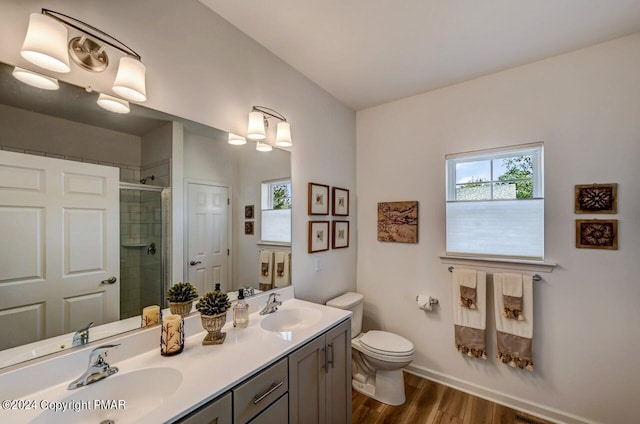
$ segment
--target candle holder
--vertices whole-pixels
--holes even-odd
[[[184,334],[184,321],[181,315],[172,314],[164,318],[162,323],[161,344],[161,356],[172,356],[183,352],[185,339]]]

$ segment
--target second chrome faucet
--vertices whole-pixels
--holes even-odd
[[[68,390],[73,390],[83,386],[85,386],[110,376],[118,372],[118,368],[110,366],[105,359],[107,357],[108,351],[119,346],[119,344],[109,344],[97,347],[93,349],[90,355],[88,369],[78,378],[69,384]]]
[[[277,300],[277,296],[281,296],[280,295],[279,293],[270,293],[268,298],[267,303],[263,310],[259,312],[260,315],[264,315],[273,313],[273,312],[277,311],[278,307],[278,306],[282,305],[282,302]]]

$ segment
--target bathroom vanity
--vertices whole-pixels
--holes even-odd
[[[158,346],[160,327],[145,329],[130,335],[109,339],[107,343],[121,343],[109,354],[108,362],[121,370],[116,374],[103,380],[75,390],[67,390],[67,385],[85,370],[89,354],[99,343],[7,371],[0,375],[0,398],[31,401],[35,408],[0,410],[0,422],[100,422],[111,419],[115,423],[157,423],[161,422],[204,423],[347,423],[351,422],[351,393],[350,312],[293,299],[293,288],[281,289],[283,303],[275,313],[263,316],[254,311],[266,301],[266,296],[257,296],[251,309],[249,327],[241,329],[234,328],[229,319],[223,330],[228,334],[223,345],[202,346],[203,332],[198,314],[185,319],[186,340],[184,353],[170,357],[161,357]],[[111,408],[93,407],[95,401],[112,401]],[[72,410],[52,411],[54,405],[68,405]]]

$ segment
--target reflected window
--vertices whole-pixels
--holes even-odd
[[[261,240],[264,242],[291,243],[291,179],[281,180],[267,181],[262,183],[261,210]]]

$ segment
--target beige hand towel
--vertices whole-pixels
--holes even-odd
[[[275,260],[274,287],[281,287],[286,286],[290,284],[290,253],[283,251],[275,252]]]
[[[502,312],[505,308],[503,290],[504,274],[498,273],[494,273],[494,288],[495,316],[497,335],[498,352],[497,356],[502,362],[511,366],[532,371],[533,369],[532,351],[533,331],[533,281],[530,275],[521,275],[522,299],[522,310],[523,320],[510,319],[504,316]]]
[[[476,309],[477,288],[477,273],[475,270],[467,269],[453,269],[453,275],[454,281],[456,281],[460,288],[460,293],[459,302],[461,306],[471,309]]]
[[[269,250],[261,250],[259,258],[260,268],[259,282],[261,290],[267,290],[272,288],[273,280],[273,251]]]
[[[475,289],[477,295],[475,301],[476,309],[471,309],[460,304],[459,300],[461,297],[461,289],[468,286],[462,286],[454,270],[453,282],[454,316],[454,330],[456,350],[472,357],[487,359],[486,352],[485,332],[486,328],[486,273],[479,271],[473,271],[475,275]],[[468,284],[472,283],[467,280]]]
[[[503,316],[510,319],[525,320],[522,311],[523,303],[522,299],[523,293],[523,274],[502,273],[502,289],[504,306],[503,309]]]

